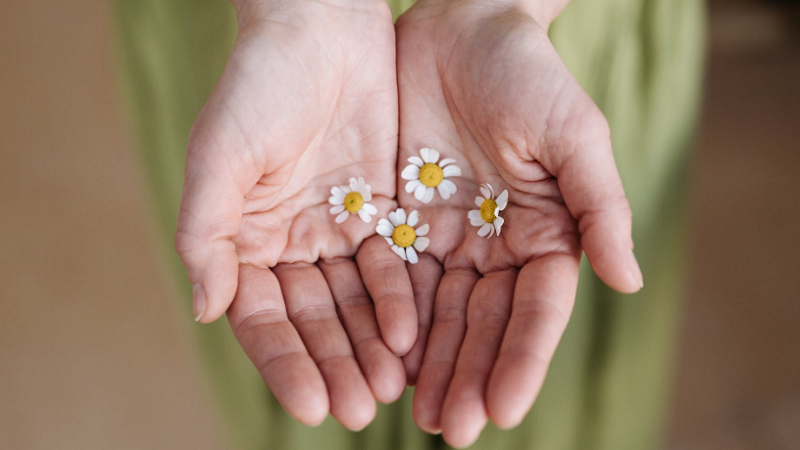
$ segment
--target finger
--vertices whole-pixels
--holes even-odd
[[[592,104],[591,119],[581,122],[581,130],[565,130],[569,135],[584,136],[578,141],[570,144],[570,152],[561,147],[557,153],[561,156],[551,159],[555,167],[549,168],[556,176],[567,207],[573,216],[578,220],[582,246],[595,272],[609,286],[621,292],[634,293],[643,287],[643,278],[634,254],[631,232],[631,212],[614,159],[608,125],[601,113]]]
[[[299,333],[309,353],[318,366],[328,388],[331,414],[346,427],[352,430],[361,430],[372,421],[376,412],[375,401],[355,359],[351,345],[336,313],[333,300],[324,277],[315,265],[300,263],[288,265],[278,265],[274,270],[283,291],[289,318]]]
[[[486,395],[488,413],[493,422],[501,428],[510,428],[520,423],[532,405],[543,383],[548,367],[571,314],[576,292],[580,259],[577,255],[551,254],[526,264],[520,271],[515,289],[511,315],[495,365],[490,376]]]
[[[407,383],[412,386],[416,384],[426,347],[431,324],[436,293],[443,274],[443,269],[440,263],[432,256],[422,252],[419,256],[419,263],[407,266],[412,284],[418,317],[418,334],[413,347],[403,358],[403,363],[405,367]]]
[[[487,421],[485,398],[486,386],[502,340],[511,310],[511,304],[517,277],[516,269],[487,274],[477,282],[470,298],[467,313],[467,331],[458,358],[454,374],[443,405],[441,422],[444,440],[453,447],[462,448],[472,444],[479,436]]]
[[[479,277],[477,272],[466,270],[445,271],[440,283],[434,307],[432,326],[413,398],[412,414],[417,425],[426,432],[435,433],[441,430],[440,419],[441,407],[450,382],[466,328],[466,315],[468,299]]]
[[[405,389],[405,379],[402,361],[392,353],[383,341],[380,334],[373,304],[363,285],[359,271],[354,261],[350,259],[339,259],[334,261],[317,263],[328,284],[361,368],[376,399],[383,403],[390,403],[398,399]]]
[[[412,286],[405,263],[398,255],[394,253],[381,236],[376,235],[364,241],[357,254],[356,260],[364,283],[375,305],[377,319],[383,339],[391,350],[397,355],[404,355],[411,349],[417,336],[417,314]]]
[[[329,408],[329,397],[322,375],[309,354],[294,326],[289,322],[278,280],[271,271],[244,265],[239,269],[239,280],[236,298],[228,312],[229,323],[237,340],[257,369],[277,400],[290,415],[305,425],[316,426],[326,418]]]
[[[196,321],[207,323],[214,321],[226,311],[236,292],[238,276],[238,259],[233,238],[238,232],[244,206],[244,194],[258,181],[258,174],[254,167],[237,163],[221,149],[213,146],[207,136],[212,133],[199,120],[192,135],[187,153],[185,172],[185,180],[175,239],[175,247],[187,269],[188,277],[193,286],[193,308]]]

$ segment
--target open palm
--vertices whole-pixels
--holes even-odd
[[[412,411],[417,424],[428,432],[442,431],[449,444],[460,447],[475,441],[489,417],[502,428],[519,424],[533,403],[573,308],[581,254],[585,250],[596,272],[610,287],[630,293],[641,288],[641,275],[632,252],[630,212],[613,159],[607,125],[601,113],[569,73],[549,41],[545,26],[523,10],[464,3],[451,5],[420,3],[397,22],[400,115],[399,171],[424,147],[436,148],[443,158],[454,158],[462,176],[453,179],[459,192],[446,200],[437,192],[429,203],[422,203],[399,182],[398,202],[408,211],[418,210],[422,221],[430,224],[430,246],[408,270],[415,292],[420,321],[419,337],[412,351],[404,357],[408,380],[417,383]],[[479,237],[481,219],[476,214],[471,225],[468,211],[478,209],[481,183],[493,186],[495,197],[508,190],[508,207],[499,213],[503,223],[499,236]]]
[[[368,212],[384,215],[394,206],[397,133],[397,98],[394,57],[394,32],[388,7],[380,1],[341,6],[310,1],[267,6],[254,1],[239,8],[239,36],[223,76],[195,124],[188,149],[185,186],[175,244],[194,284],[195,313],[199,322],[211,322],[226,312],[235,335],[281,404],[302,423],[319,424],[329,411],[348,428],[361,429],[375,416],[375,399],[390,403],[401,395],[405,382],[402,365],[395,353],[405,353],[412,343],[400,343],[390,350],[382,341],[372,305],[353,257],[362,241],[374,232],[375,221],[366,224],[369,214],[344,214],[345,223],[337,223],[328,202],[332,186],[346,186],[350,177],[364,177],[371,187]]]

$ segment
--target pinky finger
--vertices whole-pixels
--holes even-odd
[[[377,235],[367,239],[361,246],[357,254],[356,259],[364,284],[374,301],[377,319],[383,339],[391,350],[397,355],[405,355],[412,347],[417,337],[418,327],[418,319],[413,290],[405,263],[386,243],[383,237]]]

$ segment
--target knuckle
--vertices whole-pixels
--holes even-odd
[[[461,323],[465,322],[467,313],[464,307],[452,305],[452,306],[437,307],[434,311],[434,321],[438,323]]]
[[[608,122],[602,112],[592,103],[590,108],[586,111],[581,121],[580,132],[575,135],[571,140],[572,147],[577,147],[587,149],[611,149],[611,134]]]
[[[189,233],[183,230],[178,229],[174,236],[173,244],[176,251],[180,257],[186,261],[190,256],[195,246],[196,239]]]

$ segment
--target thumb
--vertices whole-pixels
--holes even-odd
[[[202,124],[193,131],[188,150],[185,171],[185,180],[175,239],[175,247],[187,269],[188,277],[193,286],[193,311],[197,322],[208,323],[216,320],[228,309],[236,292],[238,280],[238,257],[233,239],[238,232],[243,213],[245,186],[249,171],[228,149],[213,145],[204,135]]]
[[[643,277],[633,252],[633,243],[631,233],[631,212],[614,159],[608,125],[602,114],[591,101],[587,99],[592,107],[584,120],[574,121],[581,129],[562,130],[562,136],[581,136],[568,143],[557,146],[556,157],[550,158],[554,166],[552,172],[556,175],[563,198],[572,216],[578,221],[582,246],[596,274],[610,287],[624,293],[635,293],[643,287]]]

